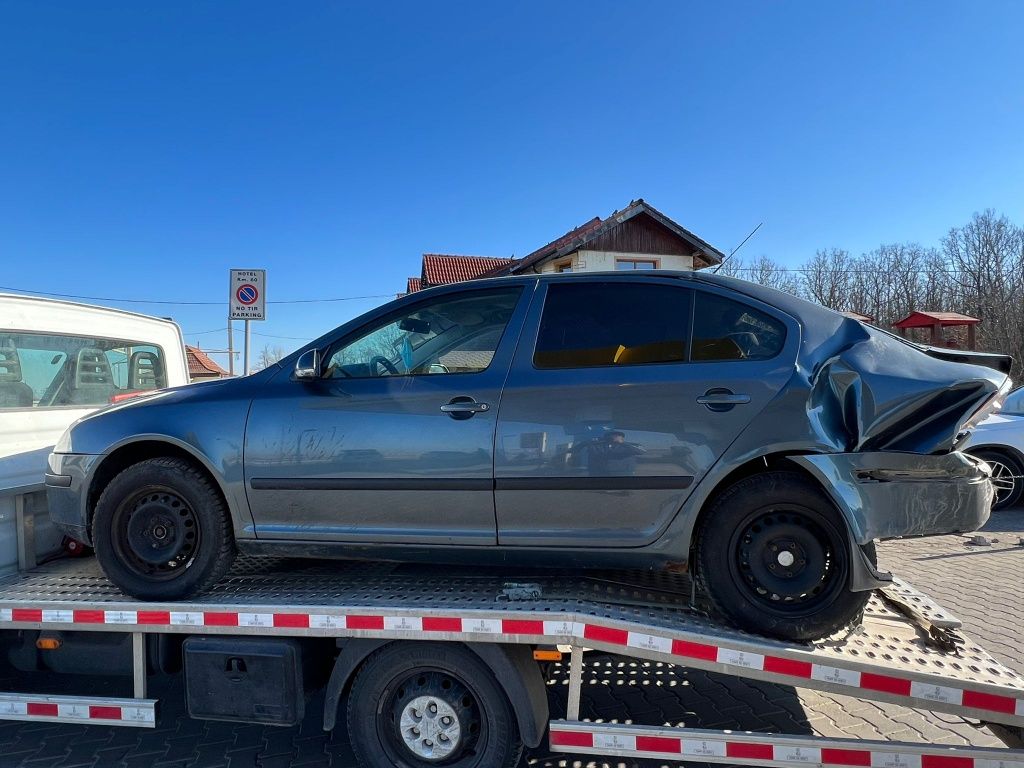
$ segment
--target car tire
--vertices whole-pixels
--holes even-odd
[[[207,590],[222,578],[234,560],[235,548],[229,518],[221,495],[207,476],[192,463],[181,458],[163,457],[142,461],[123,470],[104,489],[96,505],[92,526],[92,533],[97,559],[108,578],[126,594],[144,600],[174,600],[187,598]]]
[[[804,641],[829,636],[859,618],[871,592],[850,590],[850,550],[846,526],[832,502],[816,484],[798,472],[774,471],[743,478],[716,497],[699,530],[696,543],[697,581],[716,609],[741,629],[784,639]],[[864,548],[874,562],[874,546]]]
[[[450,768],[513,768],[519,765],[523,747],[512,707],[489,667],[475,654],[458,643],[419,642],[390,644],[376,651],[359,667],[347,698],[347,724],[350,743],[359,764],[365,768],[426,768],[440,764]]]
[[[1024,490],[1024,482],[1020,479],[1024,474],[1021,462],[1014,455],[995,449],[984,449],[976,451],[969,451],[971,455],[988,463],[993,471],[992,481],[996,488],[996,493],[992,506],[993,511],[999,511],[1016,505],[1019,501]],[[1009,487],[1001,491],[1005,486],[1000,485],[1001,478],[1010,483]]]

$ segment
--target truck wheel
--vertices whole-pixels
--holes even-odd
[[[741,629],[791,640],[809,640],[828,636],[856,620],[870,596],[870,591],[849,591],[850,553],[846,528],[837,510],[820,488],[799,473],[780,471],[749,476],[727,489],[714,502],[697,534],[697,579],[715,607]],[[867,553],[874,559],[873,545]]]
[[[234,558],[235,550],[229,520],[221,496],[205,475],[189,462],[179,458],[163,457],[143,461],[120,472],[103,491],[97,503],[92,526],[96,556],[107,577],[125,593],[143,600],[171,600],[187,598],[211,587],[224,575]]]
[[[455,643],[414,642],[390,644],[373,653],[359,668],[347,700],[347,725],[351,746],[359,764],[365,768],[424,768],[441,765],[451,768],[513,768],[518,765],[523,749],[513,709],[490,669],[471,651]]]
[[[991,480],[995,493],[992,506],[992,510],[1000,510],[1013,506],[1019,501],[1024,486],[1020,479],[1024,472],[1019,461],[1011,455],[1002,451],[989,449],[983,449],[969,452],[974,456],[986,462],[992,470],[992,476]]]

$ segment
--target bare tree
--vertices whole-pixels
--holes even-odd
[[[262,370],[278,362],[285,356],[281,346],[275,346],[265,345],[258,355],[254,370],[257,371]]]
[[[978,328],[978,343],[983,349],[1005,351],[1019,360],[1024,350],[1024,230],[990,209],[974,215],[966,225],[952,228],[942,242],[942,252],[950,271],[954,290],[954,302],[962,312],[980,318],[983,322]]]
[[[848,251],[836,248],[820,250],[803,266],[804,284],[804,292],[808,298],[824,306],[838,310],[850,310],[851,285],[854,263]]]

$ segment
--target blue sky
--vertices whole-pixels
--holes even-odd
[[[1024,7],[1020,2],[694,3],[511,3],[11,2],[0,2],[0,287],[93,296],[216,302],[212,305],[111,304],[178,319],[190,343],[223,348],[225,333],[198,333],[224,327],[229,267],[266,267],[270,300],[393,295],[418,268],[422,251],[520,256],[573,226],[642,197],[723,250],[731,249],[761,220],[765,224],[741,253],[795,265],[823,246],[860,251],[894,240],[935,244],[948,228],[991,206],[1024,224],[1024,60],[1018,47]],[[270,305],[267,322],[255,324],[254,348],[277,343],[287,350],[383,301],[375,298],[331,303]]]

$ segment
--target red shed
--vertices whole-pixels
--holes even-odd
[[[976,346],[975,326],[980,323],[980,319],[953,312],[928,312],[916,311],[911,313],[905,318],[893,324],[894,328],[899,329],[901,335],[906,337],[906,329],[915,328],[931,328],[931,334],[930,343],[935,346],[940,346],[944,344],[942,328],[967,326],[967,345],[970,350],[974,350]]]

